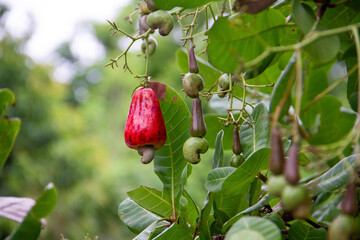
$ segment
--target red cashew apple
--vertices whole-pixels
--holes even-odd
[[[142,157],[141,161],[145,164],[150,163],[154,156],[154,151],[162,147],[166,141],[166,130],[163,117],[158,99],[154,91],[150,88],[139,87],[134,93],[131,103],[125,127],[125,139],[126,145],[130,148],[138,150],[138,152]]]

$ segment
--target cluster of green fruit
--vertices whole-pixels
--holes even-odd
[[[174,25],[172,16],[166,11],[162,10],[158,10],[158,9],[152,0],[147,0],[146,3],[144,2],[141,3],[140,8],[141,16],[139,20],[139,32],[141,36],[150,30],[150,33],[154,33],[157,28],[159,30],[159,34],[163,36],[167,36],[172,30]],[[153,55],[157,47],[157,43],[155,39],[151,37],[148,37],[148,43],[144,40],[141,46],[142,53],[146,53],[147,44],[148,46],[149,56]]]
[[[189,163],[194,164],[199,163],[201,159],[200,154],[207,152],[209,145],[207,141],[204,137],[207,131],[205,121],[203,116],[202,103],[199,97],[199,93],[204,87],[204,82],[202,78],[198,73],[199,69],[196,59],[193,46],[191,46],[189,50],[189,72],[183,77],[182,82],[183,88],[187,96],[193,98],[192,111],[192,115],[190,131],[191,137],[184,143],[183,148],[183,153],[184,157]]]
[[[281,203],[284,210],[290,212],[294,218],[305,219],[310,216],[312,203],[309,193],[306,188],[298,183],[300,179],[299,170],[299,165],[298,160],[299,158],[297,145],[292,145],[289,150],[288,157],[284,157],[283,147],[281,139],[280,129],[276,126],[274,126],[271,131],[270,140],[271,153],[270,160],[270,169],[273,174],[267,181],[268,191],[271,196],[281,198]],[[342,214],[331,223],[328,230],[328,239],[333,240],[350,239],[356,232],[356,225],[354,216],[358,213],[357,187],[357,183],[356,179],[350,179],[342,202]]]

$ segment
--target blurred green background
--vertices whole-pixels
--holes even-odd
[[[134,236],[121,221],[117,214],[118,205],[126,198],[126,192],[143,185],[161,189],[161,183],[153,172],[153,165],[142,165],[136,152],[127,148],[123,139],[123,131],[131,98],[131,94],[139,82],[128,72],[124,73],[121,66],[118,68],[104,67],[108,60],[117,56],[127,47],[123,42],[124,38],[111,37],[108,24],[89,23],[98,42],[106,51],[105,56],[94,63],[85,65],[74,54],[71,41],[61,44],[55,54],[58,62],[75,70],[69,82],[61,83],[53,80],[54,65],[37,63],[22,50],[32,34],[21,38],[14,37],[4,28],[7,18],[8,6],[0,5],[0,20],[0,88],[11,88],[16,97],[16,105],[8,108],[6,115],[19,117],[23,123],[11,154],[0,173],[0,196],[38,197],[46,184],[53,181],[58,191],[58,200],[55,210],[47,219],[48,226],[41,232],[40,239],[60,239],[60,233],[67,239],[82,239],[87,233],[91,237],[97,236],[101,239],[130,239]],[[179,29],[175,29],[170,36],[165,38],[155,34],[158,44],[157,52],[151,57],[150,70],[151,80],[163,82],[179,90],[181,89],[181,72],[176,63],[176,52],[181,46],[179,40],[181,33]],[[203,158],[202,164],[193,168],[193,173],[189,180],[189,191],[201,207],[206,195],[204,185],[206,174],[211,167],[212,149]],[[120,9],[116,21],[119,27],[130,33],[135,33],[137,29],[136,16],[132,25],[122,20],[136,8],[138,3],[133,1],[127,7]],[[132,51],[128,56],[130,66],[135,75],[144,73],[144,57],[140,51]],[[0,239],[3,239],[18,225],[10,220],[0,218]],[[198,43],[200,52],[203,48],[203,43]],[[209,107],[205,106],[206,112],[211,112]],[[99,49],[88,49],[95,52]]]

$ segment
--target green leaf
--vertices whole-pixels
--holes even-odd
[[[353,165],[356,160],[356,157],[360,157],[359,153],[358,155],[352,155],[343,159],[338,163],[322,175],[306,184],[306,186],[312,191],[315,196],[321,193],[330,192],[341,187],[346,184],[350,176],[350,172],[353,168]]]
[[[32,209],[31,214],[38,219],[44,218],[48,216],[52,211],[54,208],[56,204],[57,198],[57,193],[55,188],[53,184],[49,183],[45,188],[41,196],[37,199],[36,203]]]
[[[167,132],[167,139],[165,144],[161,149],[157,150],[154,160],[154,170],[164,185],[164,199],[176,199],[180,193],[182,180],[182,173],[188,162],[183,158],[182,148],[184,143],[190,136],[190,112],[187,106],[181,97],[174,89],[159,82],[150,82],[149,86],[154,90],[159,99],[160,105],[163,115]]]
[[[157,7],[161,9],[169,10],[175,7],[192,8],[199,7],[213,1],[213,0],[179,0],[175,1],[161,0],[153,0]],[[214,0],[216,1],[221,1],[219,0]]]
[[[215,193],[211,192],[208,192],[205,202],[200,212],[200,215],[198,221],[198,226],[200,239],[210,239],[212,238],[211,235],[208,220],[209,222],[210,215],[213,205],[215,197]]]
[[[172,203],[166,200],[162,197],[163,193],[162,192],[155,189],[143,186],[139,188],[128,192],[128,196],[136,203],[147,210],[148,210],[162,217],[168,217],[172,215]]]
[[[334,35],[324,38],[320,38],[309,44],[304,47],[305,51],[309,54],[314,61],[320,64],[327,62],[333,59],[337,54],[340,49],[340,41],[338,35]],[[312,10],[308,5],[300,3],[300,0],[292,0],[292,15],[296,24],[302,31],[305,35],[309,33],[313,26],[316,20],[314,14]],[[318,30],[324,30],[326,29],[319,24]]]
[[[348,77],[347,86],[347,98],[349,102],[352,109],[356,112],[357,112],[358,97],[358,69],[357,69]],[[352,68],[356,67],[357,65],[357,61],[356,50],[355,45],[351,46],[344,55],[346,65],[347,69],[347,72],[350,72]]]
[[[151,239],[150,237],[152,233],[156,231],[156,228],[158,224],[157,222],[154,222],[151,224],[138,235],[132,240],[146,240]]]
[[[252,116],[247,119],[248,122],[252,122],[252,127],[244,123],[241,125],[240,132],[240,137],[243,154],[246,159],[251,153],[253,153],[259,149],[264,148],[268,146],[269,136],[269,119],[268,112],[264,104],[260,102],[255,108],[252,113]]]
[[[340,49],[340,41],[338,36],[337,35],[333,35],[325,38],[321,38],[304,47],[304,50],[309,54],[313,61],[319,64],[323,64],[332,60],[335,58]]]
[[[51,182],[45,188],[41,196],[37,200],[35,204],[32,208],[28,213],[24,220],[17,228],[7,239],[10,240],[21,240],[25,239],[30,240],[37,240],[41,230],[42,225],[41,220],[45,217],[49,215],[54,208],[56,203],[57,198],[57,194],[55,188]]]
[[[224,240],[247,239],[253,239],[274,240],[281,240],[280,229],[274,223],[269,220],[264,219],[259,217],[250,216],[242,218],[233,225],[229,230]]]
[[[215,192],[219,192],[222,190],[222,186],[227,177],[230,176],[234,171],[235,173],[236,168],[230,167],[223,167],[221,168],[216,168],[212,170],[209,172],[205,186],[205,187],[208,191]]]
[[[21,123],[20,119],[14,118],[8,119],[4,118],[0,118],[0,168],[2,167],[10,153],[14,143],[16,137],[20,129]]]
[[[209,86],[209,87],[213,85],[222,74],[222,72],[212,66],[206,61],[198,57],[196,57],[199,69],[199,73],[203,79],[206,87]],[[178,50],[176,53],[177,62],[180,68],[183,73],[187,73],[189,71],[188,68],[188,56],[185,50]]]
[[[232,73],[238,70],[240,64],[252,60],[264,52],[266,48],[279,45],[279,36],[285,27],[285,19],[282,14],[273,9],[267,9],[256,15],[246,14],[242,16],[235,15],[230,18],[226,17],[219,17],[211,28],[205,33],[209,38],[208,50],[209,61],[214,67],[228,73]],[[236,19],[238,17],[241,19]]]
[[[300,221],[295,221],[291,226],[289,230],[289,240],[325,240],[327,235],[327,231],[323,228],[316,229],[308,224],[306,224]]]
[[[153,239],[160,240],[192,240],[192,234],[193,234],[189,228],[185,225],[181,224],[173,223],[171,226],[166,229],[155,238]]]
[[[264,204],[268,204],[271,199],[269,195],[270,194],[267,194],[255,204],[246,209],[241,212],[237,214],[226,222],[223,227],[223,231],[225,231],[231,226],[239,219],[244,216],[244,215],[249,214],[260,209],[266,205]]]
[[[299,165],[305,167],[303,166],[307,166],[310,162],[309,158],[307,157],[305,153],[301,152],[299,152],[298,159],[299,157],[298,162],[299,160]]]
[[[270,113],[274,113],[275,112],[277,107],[285,96],[286,90],[288,87],[292,88],[293,82],[294,84],[295,74],[295,69],[296,55],[295,52],[289,61],[286,67],[279,77],[276,83],[273,91],[271,97],[270,105],[269,109]],[[283,119],[282,118],[288,111],[290,107],[291,103],[291,89],[284,104],[280,114],[279,119]]]
[[[0,89],[0,118],[3,115],[7,106],[7,104],[14,104],[15,102],[15,97],[12,92],[11,90],[7,89]]]
[[[196,226],[196,221],[199,216],[200,212],[198,207],[193,199],[188,193],[188,192],[184,190],[183,192],[183,196],[187,199],[188,203],[186,207],[186,214],[187,215],[183,216],[187,222],[188,224],[189,222],[192,226]]]
[[[258,150],[251,155],[249,157],[245,162],[230,175],[226,178],[222,185],[223,193],[230,195],[239,195],[243,193],[247,190],[252,181],[254,181],[256,174],[262,170],[267,169],[269,165],[270,149],[266,148]]]
[[[224,167],[224,158],[223,141],[224,131],[222,130],[217,134],[215,144],[215,148],[213,162],[212,169],[215,169],[220,167]]]
[[[132,200],[129,198],[127,198],[120,204],[118,210],[118,214],[121,220],[128,226],[131,231],[137,234],[139,234],[153,223],[156,222],[161,219],[161,217],[154,214],[149,211],[146,210],[137,204]]]
[[[312,28],[316,19],[315,18],[314,14],[309,6],[301,3],[300,0],[292,0],[292,17],[293,17],[296,24],[301,30],[304,34],[307,34]]]
[[[308,140],[309,143],[313,145],[321,145],[333,143],[338,141],[345,137],[353,128],[355,123],[356,118],[356,114],[345,109],[341,109],[341,102],[336,98],[330,95],[326,95],[320,99],[317,103],[311,105],[308,109],[301,112],[300,116],[306,126],[309,126],[310,121],[308,120],[314,118],[314,116],[319,115],[320,119],[320,123],[315,130],[312,131],[312,136]]]
[[[343,198],[343,194],[338,194],[337,192],[331,193],[326,192],[326,193],[321,194],[318,196],[316,201],[313,205],[313,210],[312,217],[313,217],[319,222],[324,223],[328,225],[338,216],[341,214],[341,209],[338,208],[339,205]],[[325,201],[319,204],[317,200],[322,198],[327,198]]]
[[[281,217],[281,214],[279,213],[279,209],[278,211],[274,211],[264,216],[264,218],[270,220],[277,225],[279,229],[284,230],[286,229],[286,226],[284,221]]]

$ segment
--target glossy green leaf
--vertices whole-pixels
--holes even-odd
[[[332,60],[335,58],[340,49],[340,41],[338,36],[337,35],[333,35],[325,38],[321,38],[308,45],[304,47],[304,50],[309,54],[313,61],[319,64],[323,64]]]
[[[242,211],[234,216],[225,223],[223,227],[223,231],[225,231],[231,226],[239,219],[245,215],[249,214],[260,209],[266,205],[264,204],[268,204],[271,199],[268,193],[265,196],[260,199],[257,203]]]
[[[286,90],[288,87],[292,88],[292,86],[295,81],[294,82],[295,76],[295,69],[296,55],[295,52],[289,61],[286,67],[281,74],[276,82],[274,89],[271,96],[270,106],[269,109],[270,113],[274,113],[275,112],[277,107],[285,96]],[[291,103],[291,88],[289,92],[280,114],[279,119],[283,119],[282,118],[288,111],[290,107]]]
[[[163,115],[167,132],[167,139],[165,144],[161,149],[157,150],[154,160],[154,170],[164,185],[164,199],[175,199],[180,194],[182,179],[182,173],[188,162],[183,158],[182,148],[184,143],[190,136],[190,120],[191,122],[190,112],[186,104],[177,92],[172,88],[161,83],[155,82],[151,82],[149,85],[154,91],[158,97]]]
[[[151,224],[138,235],[132,240],[146,240],[150,239],[151,234],[155,231],[158,224],[157,222],[154,222]]]
[[[264,104],[260,102],[255,108],[252,113],[252,116],[247,119],[248,122],[252,122],[252,127],[244,123],[241,125],[240,132],[240,138],[243,154],[246,159],[249,155],[259,149],[264,148],[268,146],[269,136],[269,117],[268,112]]]
[[[340,41],[338,35],[334,35],[324,38],[320,38],[305,46],[304,48],[306,51],[316,63],[322,64],[327,62],[335,58],[340,49]],[[312,28],[316,20],[314,14],[312,10],[309,6],[305,4],[301,4],[300,0],[292,0],[292,15],[297,26],[301,29],[304,34],[308,34]],[[325,27],[320,26],[317,30],[325,30]]]
[[[199,73],[203,79],[205,84],[205,89],[210,88],[217,80],[222,74],[222,72],[212,66],[206,61],[198,57],[196,57],[199,69]],[[176,56],[177,62],[180,68],[183,73],[187,73],[189,71],[188,68],[188,56],[185,50],[179,50],[176,52]]]
[[[343,196],[343,195],[336,193],[337,192],[329,193],[328,192],[318,195],[317,199],[313,206],[313,210],[312,217],[313,217],[319,222],[329,225],[333,220],[334,219],[341,214],[341,209],[337,208],[342,200]],[[317,203],[318,199],[323,197],[324,194],[328,195],[326,200],[320,204]]]
[[[142,187],[136,189],[129,192],[128,191],[128,196],[136,203],[147,210],[152,212],[162,217],[168,217],[172,215],[172,203],[166,200],[162,197],[163,193],[162,192],[155,189],[143,186],[140,186]]]
[[[347,98],[350,104],[351,108],[355,111],[357,111],[358,105],[357,107],[358,101],[358,69],[357,69],[348,77],[347,86]],[[353,46],[349,48],[349,49],[345,54],[345,61],[348,73],[353,68],[357,66],[357,61],[356,50],[355,46]]]
[[[246,161],[231,174],[226,178],[222,185],[222,189],[225,194],[232,195],[239,195],[243,193],[247,190],[249,186],[254,180],[258,172],[262,170],[267,169],[269,165],[270,149],[266,148],[258,150],[251,155],[249,157]]]
[[[192,8],[199,7],[208,3],[212,1],[210,0],[179,0],[175,1],[161,0],[153,0],[157,7],[161,9],[169,10],[175,7]],[[218,1],[220,0],[216,0],[214,1]]]
[[[305,125],[309,127],[309,119],[313,119],[315,114],[315,116],[319,115],[320,124],[316,125],[316,129],[310,131],[312,134],[308,141],[311,145],[319,145],[328,144],[339,141],[343,138],[353,129],[355,122],[356,118],[356,114],[345,109],[341,108],[341,102],[336,98],[330,95],[326,95],[320,99],[317,103],[311,105],[306,111],[304,110],[300,115],[301,119],[303,120]]]
[[[313,180],[306,184],[307,187],[312,190],[313,194],[317,195],[321,193],[330,192],[341,187],[346,184],[350,176],[350,172],[352,169],[357,156],[359,157],[360,155],[352,155],[345,158],[319,177]]]
[[[277,225],[279,229],[284,230],[286,229],[286,226],[284,221],[281,217],[281,213],[279,213],[279,209],[278,211],[274,211],[264,216],[264,218],[270,220]]]
[[[200,211],[193,198],[189,195],[187,191],[184,190],[183,192],[183,196],[187,199],[188,203],[186,207],[186,213],[187,214],[183,215],[184,219],[194,227],[196,226],[196,221],[199,216],[200,212]]]
[[[205,33],[209,37],[208,52],[209,60],[212,65],[224,72],[232,73],[238,70],[240,63],[243,63],[252,60],[261,54],[267,47],[276,46],[279,44],[279,36],[285,26],[285,19],[282,14],[273,9],[267,9],[256,15],[246,14],[240,17],[236,15],[230,18],[226,17],[221,17],[217,19],[211,29],[210,29]]]
[[[31,214],[38,219],[44,218],[48,216],[52,211],[54,208],[56,204],[57,198],[57,193],[55,188],[53,184],[49,183],[45,188],[42,194],[41,195],[37,200],[31,211]]]
[[[192,240],[192,234],[193,234],[189,228],[185,225],[181,225],[176,223],[173,223],[171,226],[166,229],[155,238],[153,239],[160,240]]]
[[[0,118],[3,115],[7,106],[7,104],[14,104],[15,102],[15,97],[11,90],[7,89],[0,89]]]
[[[16,137],[20,129],[21,123],[20,119],[14,118],[8,119],[4,118],[0,118],[0,168],[2,167],[5,162],[11,151]]]
[[[296,24],[301,30],[304,34],[307,34],[312,28],[316,19],[315,18],[314,14],[309,6],[305,4],[302,4],[300,0],[291,0],[292,6],[292,17],[293,17]]]
[[[208,221],[210,217],[211,210],[212,210],[215,197],[215,193],[211,192],[208,192],[205,202],[201,210],[200,215],[198,221],[198,226],[200,239],[211,239],[211,235]]]
[[[259,217],[249,216],[242,218],[233,225],[229,230],[224,240],[247,239],[253,239],[274,240],[281,240],[281,235],[280,230],[277,225],[270,221]]]
[[[54,208],[56,203],[57,197],[57,193],[52,183],[49,183],[45,188],[41,196],[37,200],[35,204],[32,208],[28,213],[24,220],[7,239],[10,240],[21,240],[25,239],[30,240],[37,240],[41,230],[42,225],[41,220],[45,217],[49,215]]]
[[[319,228],[317,229],[308,224],[304,223],[300,221],[295,221],[291,226],[289,230],[289,240],[325,240],[327,235],[327,231],[323,228]]]
[[[217,134],[215,144],[215,148],[213,162],[212,169],[215,169],[220,167],[224,167],[224,154],[223,143],[224,131],[222,130]]]
[[[231,175],[236,169],[237,168],[229,167],[223,167],[219,168],[216,168],[210,171],[210,172],[208,175],[205,187],[208,191],[215,192],[219,192],[222,190],[222,186],[227,177]]]
[[[146,210],[137,204],[132,200],[129,198],[127,198],[120,204],[118,210],[118,214],[121,220],[128,226],[131,231],[137,234],[141,233],[143,231],[148,227],[155,222],[156,222],[161,219],[161,217],[154,214],[149,211]]]

